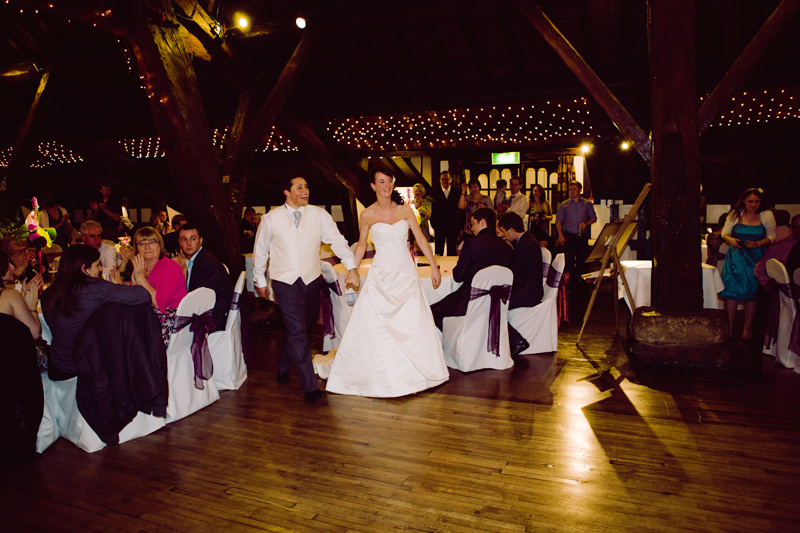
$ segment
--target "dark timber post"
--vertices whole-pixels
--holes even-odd
[[[653,209],[652,232],[653,262],[652,285],[652,305],[662,311],[694,311],[703,308],[701,256],[699,158],[695,61],[695,0],[648,0],[649,47],[651,86],[652,129],[651,136],[653,149],[652,168],[652,203]]]

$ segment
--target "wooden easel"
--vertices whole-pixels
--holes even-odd
[[[622,268],[619,257],[627,246],[632,232],[628,231],[630,225],[635,222],[638,217],[638,212],[650,189],[651,185],[647,183],[644,187],[628,215],[611,238],[610,243],[605,245],[606,250],[602,258],[600,270],[584,317],[583,322],[576,344],[579,344],[587,322],[600,289],[606,269],[611,265],[611,277],[613,284],[614,297],[615,325],[618,332],[618,321],[619,317],[616,293],[619,278],[621,279],[631,307],[635,311],[636,306]]]

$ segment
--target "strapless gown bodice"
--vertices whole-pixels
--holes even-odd
[[[372,264],[355,305],[331,369],[327,390],[336,393],[374,397],[397,397],[415,393],[443,383],[449,378],[439,338],[426,297],[421,287],[415,264],[407,245],[408,221],[402,220],[394,224],[376,223],[370,228],[376,251]]]
[[[417,276],[415,263],[408,248],[408,232],[409,228],[407,220],[402,220],[393,224],[377,223],[371,227],[371,231],[375,252],[371,268],[387,268],[410,275]]]

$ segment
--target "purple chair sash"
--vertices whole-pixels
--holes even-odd
[[[791,289],[789,284],[783,284],[775,283],[772,295],[772,299],[769,316],[764,339],[764,347],[768,349],[777,341],[780,318],[780,294],[782,293],[787,296],[791,296]],[[795,319],[795,324],[798,322]]]
[[[546,282],[548,286],[554,288],[558,288],[562,277],[562,273],[557,271],[552,265],[548,265],[548,271],[546,275]]]
[[[487,350],[495,354],[496,358],[500,356],[500,324],[501,326],[500,307],[501,302],[507,303],[511,294],[511,285],[494,285],[487,290],[479,288],[472,287],[470,291],[470,301],[489,295],[490,299],[490,309],[487,342]]]
[[[213,373],[213,363],[208,346],[207,335],[213,327],[212,309],[200,315],[194,314],[190,317],[177,315],[175,321],[173,328],[173,333],[177,333],[188,325],[193,334],[193,338],[191,346],[192,357],[194,366],[194,373],[195,387],[199,390],[204,390],[203,381],[210,379]]]
[[[231,302],[230,311],[234,311],[239,309],[239,302],[241,294],[242,293],[235,293],[234,291],[233,296]]]
[[[335,325],[332,306],[331,291],[339,295],[341,294],[338,284],[338,280],[331,283],[320,284],[320,302],[319,319],[318,323],[322,326],[324,336],[327,336],[332,339],[335,338]]]

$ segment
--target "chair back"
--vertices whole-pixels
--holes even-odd
[[[219,398],[218,388],[212,379],[202,380],[203,390],[196,388],[194,362],[191,349],[194,335],[189,325],[176,332],[172,333],[167,353],[169,389],[169,398],[167,410],[167,423],[172,422],[188,415],[208,405]],[[182,317],[190,317],[194,315],[201,315],[213,308],[216,298],[213,289],[202,287],[189,292],[180,303],[177,310],[176,322]]]
[[[472,281],[472,287],[478,289],[488,290],[497,285],[513,285],[513,272],[508,268],[495,265],[483,269],[476,273]],[[482,316],[486,314],[486,323],[488,323],[489,310],[490,304],[490,299],[487,295],[486,297],[474,299],[469,302],[466,316],[469,318],[471,314],[478,313]],[[507,309],[509,303],[502,304],[502,308]],[[504,318],[506,313],[501,313]]]
[[[547,287],[547,281],[550,274],[551,262],[552,258],[552,254],[549,250],[545,248],[541,248],[542,262],[542,267],[543,287],[546,293]]]
[[[565,257],[563,253],[558,253],[549,268],[548,273],[544,280],[544,291],[542,301],[544,301],[552,298],[556,298],[560,285],[565,264]]]
[[[796,269],[795,269],[792,275],[794,284],[800,286],[800,268]]]
[[[179,316],[191,316],[195,314],[199,315],[206,311],[213,308],[216,298],[214,291],[212,289],[201,287],[190,292],[180,301],[176,314]]]
[[[783,263],[774,258],[767,261],[766,266],[767,273],[769,277],[775,279],[776,282],[782,285],[787,285],[789,282],[789,275]]]
[[[246,278],[246,274],[243,270],[238,278],[234,288],[234,294],[232,299],[231,308],[228,313],[225,331],[230,332],[235,326],[237,322],[237,318],[240,314],[239,309],[239,304],[242,292],[243,292]]]

